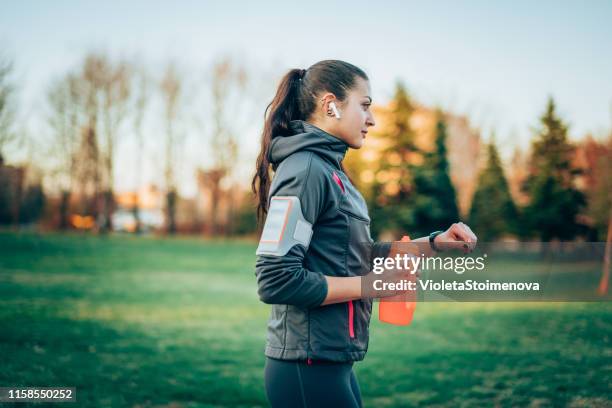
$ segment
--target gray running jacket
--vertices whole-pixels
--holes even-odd
[[[342,362],[363,360],[368,347],[372,299],[363,299],[321,306],[327,294],[327,283],[323,275],[345,277],[364,274],[371,256],[386,256],[391,248],[389,243],[374,243],[370,235],[370,220],[365,200],[341,169],[341,163],[348,148],[346,143],[306,121],[294,120],[290,122],[292,134],[279,136],[272,140],[268,158],[275,171],[269,194],[271,204],[257,252],[255,272],[260,300],[272,306],[267,328],[266,356],[287,360],[324,360]]]

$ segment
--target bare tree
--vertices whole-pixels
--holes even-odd
[[[179,113],[182,89],[182,84],[174,64],[170,63],[166,68],[164,75],[160,83],[160,88],[162,93],[164,105],[165,133],[165,155],[164,176],[166,193],[165,208],[165,227],[166,233],[173,234],[176,232],[176,216],[177,192],[174,170],[175,162],[175,157],[177,145],[180,141],[180,135],[176,128]]]
[[[100,169],[100,153],[97,138],[96,128],[90,123],[81,127],[80,136],[80,141],[77,153],[78,166],[76,176],[79,194],[81,198],[81,204],[79,212],[90,215],[97,220],[100,209],[100,199],[101,184]]]
[[[48,121],[54,135],[53,154],[58,160],[58,164],[54,172],[57,177],[60,191],[59,222],[60,229],[66,229],[69,225],[69,204],[76,177],[77,151],[79,140],[79,124],[78,120],[80,100],[78,78],[73,74],[69,74],[52,85],[47,94],[47,99],[50,109]]]
[[[131,67],[125,62],[113,64],[105,54],[90,53],[86,56],[79,70],[66,76],[52,85],[47,95],[50,112],[49,123],[54,133],[55,149],[59,157],[57,172],[61,193],[60,216],[60,226],[64,229],[67,225],[68,209],[71,195],[75,194],[79,199],[79,212],[90,215],[97,221],[96,226],[103,232],[112,229],[112,215],[114,204],[114,159],[121,125],[127,116],[130,91]]]
[[[17,139],[17,134],[14,129],[15,109],[13,96],[14,90],[13,84],[10,81],[10,75],[12,72],[13,66],[12,62],[0,55],[0,222],[8,222],[17,223],[19,218],[19,209],[22,196],[22,188],[25,170],[21,167],[4,166],[4,156],[6,147]]]
[[[105,57],[95,54],[88,54],[85,59],[80,73],[79,90],[81,98],[80,142],[77,154],[78,158],[77,171],[77,182],[81,199],[81,211],[91,215],[97,221],[102,207],[100,197],[103,190],[102,165],[100,150],[100,114],[102,102],[102,90],[105,84],[108,69],[108,62]]]
[[[76,152],[76,162],[73,173],[81,201],[81,210],[93,216],[100,231],[104,232],[112,229],[112,215],[114,208],[114,159],[121,124],[127,116],[131,73],[129,65],[125,62],[113,64],[105,54],[91,53],[85,57],[81,71],[76,75],[73,100],[78,102],[76,125],[72,127],[78,129],[80,139]]]
[[[17,133],[13,129],[15,113],[13,96],[14,88],[9,79],[13,69],[13,63],[4,57],[0,57],[0,165],[4,160],[4,151],[7,145],[15,141],[17,137]]]
[[[231,177],[233,168],[238,156],[238,145],[234,131],[235,131],[227,117],[229,110],[232,114],[232,121],[236,122],[243,106],[239,101],[244,101],[243,95],[247,82],[247,75],[245,69],[236,64],[229,58],[226,58],[213,65],[212,82],[212,102],[213,110],[212,115],[213,131],[211,145],[214,159],[213,168],[206,172],[207,176],[202,179],[202,185],[206,186],[211,195],[209,221],[205,226],[205,230],[212,235],[219,233],[220,229],[218,224],[219,216],[219,204],[222,200],[223,191],[222,184]],[[229,215],[228,220],[232,220],[233,207],[234,201],[231,196],[231,189],[228,193],[227,208]]]
[[[104,127],[104,148],[102,161],[105,184],[103,195],[103,216],[102,231],[107,231],[112,229],[112,215],[114,208],[114,159],[119,133],[120,127],[128,113],[128,106],[130,91],[131,70],[129,66],[126,62],[120,62],[115,66],[107,62],[101,66],[107,68],[100,73],[103,79],[102,94],[102,104],[101,104]]]
[[[142,165],[145,148],[143,130],[143,122],[148,102],[149,95],[148,84],[148,78],[147,73],[142,66],[136,69],[136,88],[134,106],[134,113],[133,122],[136,141],[135,180],[135,200],[133,210],[136,226],[136,232],[140,232],[142,228],[141,223],[139,191],[142,181]]]

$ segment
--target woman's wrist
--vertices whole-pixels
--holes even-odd
[[[442,252],[443,248],[441,247],[440,242],[441,242],[439,237],[445,232],[443,231],[433,231],[429,236],[429,241],[431,249],[435,252]]]

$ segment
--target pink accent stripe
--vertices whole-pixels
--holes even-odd
[[[345,189],[343,184],[341,180],[337,174],[335,173],[337,172],[333,172],[332,176],[334,180],[340,187],[343,193],[345,192]]]
[[[349,334],[351,338],[354,338],[354,308],[353,301],[349,301],[348,304],[348,309],[349,329]]]

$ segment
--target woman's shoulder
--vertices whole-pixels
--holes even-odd
[[[274,175],[270,191],[270,196],[279,195],[293,195],[303,200],[309,199],[318,203],[325,203],[325,207],[331,205],[339,200],[339,194],[333,186],[333,170],[329,164],[319,157],[316,153],[305,151],[301,151],[293,154],[281,162]]]
[[[281,162],[274,175],[270,191],[270,198],[274,196],[293,196],[298,197],[305,219],[314,224],[320,216],[331,208],[336,207],[340,199],[339,189],[333,187],[333,170],[316,153],[305,151],[293,153]]]
[[[329,171],[327,163],[314,152],[306,151],[300,151],[290,155],[281,162],[277,168],[274,177],[277,178],[298,178],[307,181],[322,182],[328,179],[326,176]]]

